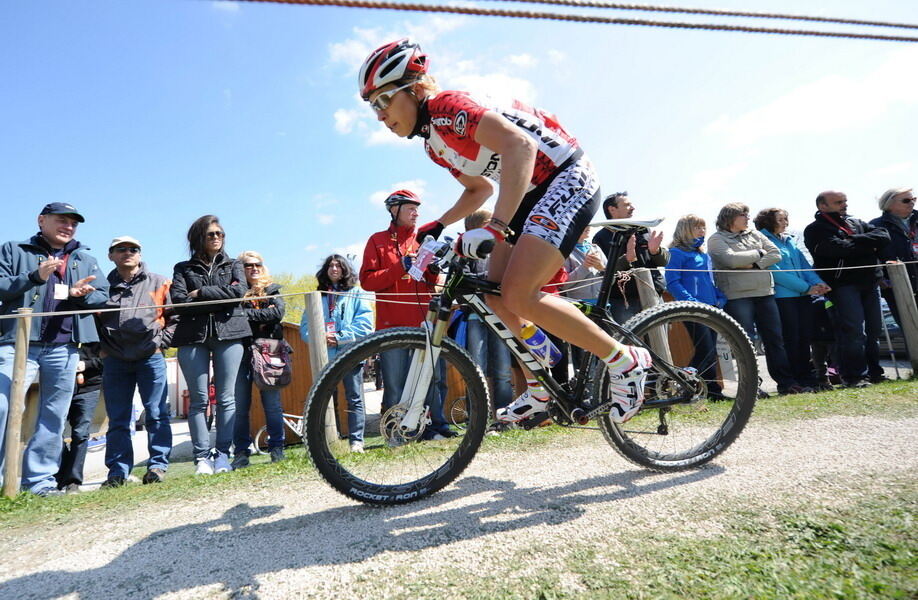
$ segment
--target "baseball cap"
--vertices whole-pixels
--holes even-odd
[[[67,203],[59,202],[46,204],[40,213],[40,215],[56,214],[65,215],[71,215],[79,222],[85,222],[84,218],[75,207]]]
[[[110,242],[109,248],[113,248],[120,245],[132,245],[142,249],[141,243],[136,239],[132,237],[128,236],[120,236],[115,238]]]

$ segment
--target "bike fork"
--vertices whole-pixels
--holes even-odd
[[[400,423],[399,428],[404,435],[417,430],[421,419],[425,413],[426,401],[441,349],[441,342],[446,333],[449,319],[429,319],[424,322],[423,327],[425,334],[425,348],[414,352],[400,403],[406,407],[406,412]]]

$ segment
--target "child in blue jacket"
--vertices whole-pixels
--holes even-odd
[[[667,289],[676,300],[695,301],[721,308],[726,304],[727,298],[715,285],[712,271],[710,256],[703,251],[706,229],[705,221],[696,215],[690,214],[681,217],[677,223],[670,247],[670,260],[666,267],[665,278]],[[686,322],[686,326],[696,349],[689,366],[696,369],[707,383],[709,399],[716,400],[724,398],[717,374],[716,334],[712,329],[693,322]]]

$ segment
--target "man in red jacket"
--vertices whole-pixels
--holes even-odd
[[[386,230],[373,234],[366,245],[359,277],[361,287],[376,294],[376,329],[381,330],[399,326],[418,327],[424,321],[431,296],[430,287],[436,280],[431,274],[426,282],[417,282],[407,274],[419,247],[416,226],[421,199],[411,190],[398,190],[389,195],[384,203],[391,216],[391,222]],[[406,348],[382,352],[380,359],[384,387],[382,405],[382,413],[400,402],[410,364],[410,353]],[[436,383],[431,386],[427,401],[431,411],[432,426],[424,436],[433,440],[457,435],[447,425],[443,416],[440,386],[442,363],[436,371]]]

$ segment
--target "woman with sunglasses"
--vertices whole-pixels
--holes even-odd
[[[242,306],[249,323],[252,338],[283,339],[283,329],[281,323],[285,310],[285,304],[280,294],[281,286],[274,283],[261,255],[257,252],[249,250],[240,254],[237,259],[242,263],[248,288]],[[231,467],[235,470],[249,466],[251,438],[250,433],[250,412],[252,397],[252,383],[251,350],[247,343],[247,347],[237,378],[235,398],[234,457]],[[278,462],[284,459],[284,426],[280,389],[258,391],[264,412],[268,437],[268,445],[271,462]]]
[[[484,258],[492,245],[488,277],[502,283],[502,297],[489,296],[488,303],[510,329],[519,332],[525,319],[606,360],[613,379],[614,404],[610,417],[621,423],[635,415],[643,402],[643,383],[652,361],[647,350],[621,345],[566,301],[539,291],[560,268],[598,208],[601,190],[592,166],[577,143],[552,114],[516,101],[501,107],[459,91],[441,91],[428,72],[428,58],[418,45],[405,38],[376,49],[365,61],[358,75],[361,95],[377,113],[378,120],[399,137],[421,137],[431,160],[449,170],[463,188],[458,200],[438,220],[419,228],[418,237],[439,236],[445,226],[459,221],[482,206],[493,192],[492,181],[499,185],[492,217],[486,225],[464,232],[457,241],[455,250],[467,257]],[[530,376],[527,391],[497,415],[504,422],[518,422],[546,409],[549,393]]]
[[[248,321],[239,302],[203,303],[218,300],[241,299],[248,289],[242,263],[231,258],[224,250],[225,233],[216,215],[203,215],[192,224],[187,235],[191,255],[189,260],[177,263],[174,268],[171,298],[179,318],[171,343],[178,348],[178,360],[190,394],[188,419],[197,475],[208,475],[231,470],[228,457],[233,438],[235,407],[235,383],[244,354],[243,340],[252,334]],[[210,435],[205,419],[211,364],[217,398],[216,447],[210,448]]]
[[[880,198],[878,202],[882,215],[872,220],[870,224],[886,230],[890,237],[890,242],[881,253],[881,259],[885,261],[901,261],[906,263],[906,269],[918,302],[918,239],[918,213],[914,191],[910,188],[903,187],[889,189]],[[901,319],[891,285],[885,282],[881,286],[881,294],[886,300],[897,323],[902,327]]]

